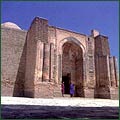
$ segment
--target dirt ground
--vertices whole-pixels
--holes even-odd
[[[41,99],[23,98],[16,98],[10,97],[12,98],[6,97],[2,97],[1,102],[2,106],[1,107],[1,115],[2,119],[70,119],[74,118],[81,119],[79,118],[90,119],[118,119],[119,117],[118,106],[117,106],[119,102],[116,100],[111,100],[93,99],[89,99],[71,98],[73,99],[67,98],[48,99]]]

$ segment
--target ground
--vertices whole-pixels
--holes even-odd
[[[36,118],[43,119],[58,118],[62,119],[69,118],[93,118],[99,118],[114,119],[118,119],[118,115],[119,115],[118,111],[119,101],[117,100],[103,99],[77,98],[70,98],[69,96],[67,97],[55,98],[51,99],[33,98],[29,98],[11,97],[1,97],[2,111],[2,117],[3,119],[8,118],[13,118],[11,119],[20,118]]]

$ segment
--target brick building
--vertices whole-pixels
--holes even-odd
[[[118,99],[118,79],[117,62],[116,58],[111,56],[110,53],[109,45],[108,41],[108,37],[101,35],[98,31],[94,30],[91,31],[91,35],[89,36],[82,34],[48,25],[48,20],[42,18],[36,17],[33,21],[28,31],[25,31],[19,28],[16,24],[12,23],[4,23],[1,25],[2,55],[2,82],[1,80],[2,85],[1,92],[2,96],[21,96],[37,98],[42,97],[47,97],[45,98],[54,97],[61,97],[61,82],[65,81],[64,82],[65,86],[65,94],[69,94],[69,86],[70,82],[75,83],[75,96],[78,97],[99,98]]]

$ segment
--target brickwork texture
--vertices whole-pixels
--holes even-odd
[[[93,29],[90,36],[63,29],[48,25],[48,20],[39,17],[35,17],[30,26],[29,31],[24,31],[24,30],[6,27],[1,27],[1,33],[2,55],[2,79],[1,92],[2,96],[16,96],[38,98],[47,98],[58,97],[62,96],[61,89],[61,83],[64,82],[65,89],[66,94],[69,94],[69,86],[72,82],[75,86],[75,92],[74,97],[100,98],[113,99],[118,99],[118,79],[117,60],[115,56],[111,56],[110,52],[109,43],[108,37],[102,35],[97,31]]]

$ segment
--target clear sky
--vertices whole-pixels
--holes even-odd
[[[110,2],[104,1],[106,2],[91,2],[93,1],[81,2],[82,1],[77,2],[73,1],[53,2],[48,1],[46,2],[41,1],[37,2],[30,1],[28,2],[2,2],[2,10],[1,21],[2,23],[7,22],[13,22],[15,23],[23,29],[28,30],[29,27],[31,23],[35,16],[37,16],[45,18],[49,20],[49,24],[55,26],[66,29],[89,35],[91,34],[91,30],[94,29],[98,30],[101,34],[109,37],[109,41],[111,50],[111,55],[116,56],[117,56],[118,59],[119,53],[119,12],[118,14],[119,7],[118,2]]]

